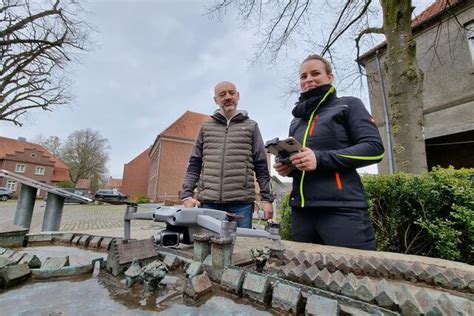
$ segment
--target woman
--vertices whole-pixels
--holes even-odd
[[[291,164],[275,163],[274,168],[280,175],[293,177],[293,186],[290,198],[290,205],[292,209],[292,240],[297,241],[370,250],[375,250],[376,245],[372,224],[368,216],[365,194],[361,181],[356,169],[381,161],[384,149],[378,130],[373,119],[360,100],[354,97],[337,97],[335,89],[332,84],[334,78],[331,65],[326,59],[317,55],[309,55],[300,66],[300,82],[301,94],[292,113],[294,117],[291,123],[289,134],[298,140],[304,147],[291,157]]]

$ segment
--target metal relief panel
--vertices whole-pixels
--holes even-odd
[[[155,244],[152,239],[148,239],[144,240],[131,240],[125,243],[123,242],[117,242],[117,251],[119,260],[119,264],[123,264],[127,263],[132,262],[134,258],[138,260],[146,259],[158,256],[158,252]]]

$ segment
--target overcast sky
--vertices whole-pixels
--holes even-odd
[[[16,127],[6,122],[0,122],[0,135],[11,138],[24,137],[31,142],[40,135],[44,137],[57,136],[64,140],[73,131],[88,128],[98,130],[110,143],[108,170],[111,176],[121,179],[124,165],[153,143],[157,135],[171,124],[187,110],[209,114],[217,108],[212,98],[214,85],[223,79],[236,83],[241,96],[239,108],[248,111],[250,116],[259,123],[264,140],[276,137],[286,137],[291,119],[291,106],[296,100],[296,96],[288,102],[283,97],[283,90],[289,87],[288,79],[295,70],[295,60],[281,58],[276,65],[270,64],[264,59],[252,66],[249,62],[255,52],[255,46],[258,40],[253,31],[240,28],[232,12],[221,21],[205,15],[204,1],[182,0],[136,0],[123,1],[90,0],[83,5],[89,12],[87,18],[98,32],[92,34],[93,48],[81,57],[81,63],[75,63],[69,70],[69,77],[73,83],[74,104],[58,108],[51,112],[36,110],[23,119],[24,126]],[[288,56],[297,56],[300,61],[308,54],[308,46],[295,44],[288,52]],[[368,106],[367,93],[359,89],[349,91],[339,90],[339,95],[352,94],[363,99]],[[420,8],[431,1],[414,1]],[[298,79],[295,75],[293,84],[297,84]],[[353,58],[346,61],[353,64]]]

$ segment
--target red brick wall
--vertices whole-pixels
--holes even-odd
[[[38,163],[22,161],[3,160],[1,164],[2,168],[7,170],[11,172],[15,172],[17,163],[25,164],[25,172],[16,174],[23,176],[48,184],[52,185],[53,170],[53,166],[43,165],[40,163],[43,162],[40,156],[38,160]],[[35,172],[37,166],[45,168],[44,175],[36,175]],[[6,187],[9,179],[5,178],[0,178],[0,187]],[[47,194],[41,190],[37,190],[37,195],[43,197]],[[20,188],[21,184],[17,182],[15,189],[18,195]],[[32,158],[28,160],[34,161],[36,159]],[[19,160],[25,160],[21,156]]]
[[[161,140],[161,150],[157,191],[156,200],[159,201],[170,200],[179,201],[179,197],[178,194],[180,191],[187,167],[192,148],[194,143],[189,142],[188,143],[168,140]]]
[[[122,184],[122,192],[130,196],[133,195],[141,195],[148,196],[148,186],[150,170],[150,159],[148,155],[149,149],[147,149],[138,156],[128,163],[124,165],[124,168]]]
[[[17,173],[22,176],[23,176],[45,183],[50,184],[53,176],[53,167],[51,166],[43,165],[39,163],[32,163],[21,161],[16,161],[6,160],[2,162],[2,168],[15,173],[16,166],[18,163],[26,165],[24,173]],[[45,168],[44,175],[35,175],[35,171],[37,166]],[[5,187],[8,179],[0,178],[0,186]],[[17,184],[17,191],[19,187]]]

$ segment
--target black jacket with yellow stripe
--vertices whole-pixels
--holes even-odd
[[[314,101],[310,110],[305,112],[301,117],[295,117],[291,123],[289,135],[294,137],[301,143],[315,152],[317,166],[314,171],[304,172],[295,169],[291,174],[293,178],[293,188],[290,199],[290,205],[298,207],[343,207],[366,208],[367,204],[364,189],[356,169],[382,161],[384,149],[381,138],[372,116],[368,112],[360,99],[353,97],[337,97],[333,87],[328,84],[323,97],[309,100]]]

